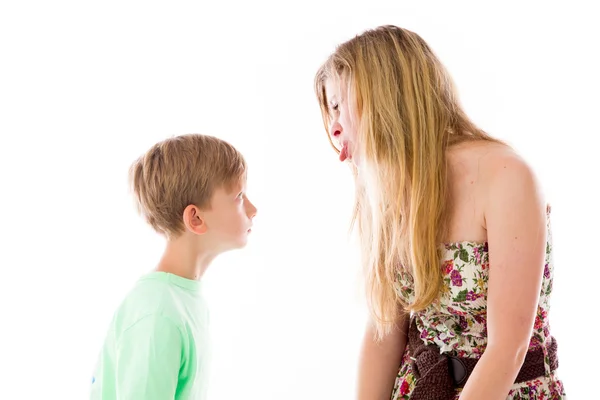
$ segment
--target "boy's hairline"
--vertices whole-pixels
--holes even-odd
[[[243,189],[247,181],[247,172],[245,167],[243,171],[237,178],[233,177],[223,182],[217,183],[211,188],[210,193],[207,193],[207,202],[204,206],[200,206],[196,204],[190,203],[188,205],[193,205],[199,208],[204,209],[211,209],[212,203],[216,194],[219,190],[223,190],[226,194],[230,195],[235,193]]]

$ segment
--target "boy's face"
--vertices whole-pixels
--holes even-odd
[[[251,230],[252,220],[256,214],[257,210],[247,197],[245,193],[245,181],[234,185],[230,191],[225,188],[220,188],[216,190],[211,201],[211,209],[202,212],[204,222],[206,225],[206,235],[210,237],[210,241],[220,249],[224,251],[232,249],[244,247],[247,242],[247,237]]]

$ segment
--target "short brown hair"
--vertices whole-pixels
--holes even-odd
[[[154,145],[142,156],[133,163],[130,169],[130,183],[138,210],[155,230],[169,238],[177,237],[185,230],[182,220],[183,212],[188,205],[193,204],[202,208],[209,208],[211,199],[215,190],[222,187],[228,190],[246,176],[246,163],[241,153],[230,144],[213,136],[197,134],[186,134],[167,139]]]

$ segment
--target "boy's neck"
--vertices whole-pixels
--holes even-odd
[[[202,249],[196,238],[183,235],[176,239],[168,241],[163,255],[155,271],[171,273],[190,280],[200,280],[209,265],[218,254],[214,252],[210,252]]]

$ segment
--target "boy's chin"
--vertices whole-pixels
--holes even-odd
[[[238,249],[242,249],[242,248],[246,247],[246,246],[248,242],[248,238],[246,237],[243,238],[242,237],[238,243],[237,247]]]
[[[226,251],[230,250],[234,250],[241,249],[245,247],[246,247],[248,240],[247,235],[244,237],[238,238],[238,239],[232,242],[227,246],[227,250]]]

